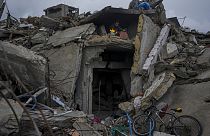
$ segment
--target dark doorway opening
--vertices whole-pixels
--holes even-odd
[[[119,109],[118,108],[118,104],[122,102],[126,101],[130,98],[130,94],[129,91],[126,86],[129,81],[125,81],[128,80],[129,80],[130,77],[125,77],[125,75],[123,75],[123,71],[126,71],[122,69],[93,69],[93,83],[92,85],[93,89],[92,104],[93,114],[94,114],[102,118],[116,114],[116,113]],[[127,70],[128,72],[130,71],[128,70]]]

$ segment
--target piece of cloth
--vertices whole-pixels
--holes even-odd
[[[147,2],[142,2],[138,4],[138,9],[147,10],[149,10],[151,7],[149,3]]]

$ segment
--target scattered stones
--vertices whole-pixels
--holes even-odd
[[[175,45],[177,44],[169,43],[167,44],[164,46],[163,45],[163,50],[162,48],[160,55],[161,53],[161,59],[166,59],[175,57],[179,52],[178,49],[179,48]]]
[[[0,88],[3,95],[12,103],[12,107],[17,111],[18,120],[21,120],[21,134],[26,135],[52,135],[50,133],[60,132],[63,134],[77,136],[81,135],[96,136],[107,135],[107,127],[110,132],[110,127],[120,111],[129,112],[140,107],[143,109],[150,107],[150,99],[154,98],[159,101],[174,84],[188,84],[206,82],[210,81],[210,77],[201,78],[195,77],[202,72],[209,69],[210,65],[210,51],[208,47],[210,42],[209,33],[203,34],[189,28],[181,28],[176,17],[176,24],[171,25],[167,23],[163,4],[160,2],[155,10],[145,11],[107,7],[101,11],[97,12],[92,15],[90,13],[84,14],[78,17],[79,9],[62,4],[49,8],[45,11],[47,16],[22,18],[16,25],[1,21],[1,28],[7,27],[7,29],[0,29],[0,39],[5,40],[4,42],[0,42],[2,48],[0,48],[0,83],[3,84]],[[0,97],[0,126],[1,124],[0,133],[7,135],[14,133],[18,133],[19,129],[14,121],[14,116],[6,105],[4,99]],[[11,92],[15,93],[23,104],[31,116],[30,118],[17,103],[9,98],[14,98]],[[96,116],[92,112],[98,108],[98,116],[104,116],[101,114],[108,114],[102,110],[110,111],[113,115],[101,122],[101,118]],[[154,132],[154,136],[170,136],[170,135],[159,132]],[[116,28],[111,28],[117,23],[115,19],[116,17],[120,19],[119,24]],[[208,103],[210,102],[208,97],[203,100]],[[88,117],[84,112],[92,114]],[[69,9],[67,14],[64,7]],[[55,9],[56,14],[50,12]],[[39,89],[47,86],[43,91]],[[139,94],[144,94],[142,98]],[[32,125],[31,118],[34,120]],[[58,9],[63,12],[57,12]],[[54,106],[53,108],[46,105]]]

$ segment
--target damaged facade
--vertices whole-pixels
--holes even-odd
[[[71,17],[74,18],[78,16],[79,14],[79,9],[74,7],[69,6],[64,4],[60,4],[46,9],[44,11],[46,16],[53,18],[67,17]]]
[[[167,96],[169,91],[177,85],[190,84],[195,82],[210,81],[208,78],[202,79],[196,77],[208,70],[210,65],[209,60],[208,49],[210,36],[193,31],[189,31],[181,27],[176,18],[166,19],[164,7],[161,2],[153,9],[145,11],[141,10],[107,7],[91,15],[87,14],[83,15],[79,15],[79,9],[67,5],[61,4],[44,10],[46,16],[22,18],[20,23],[9,28],[2,25],[0,32],[0,38],[5,41],[0,42],[1,85],[2,93],[0,104],[4,106],[3,95],[9,98],[12,104],[16,95],[28,110],[34,120],[35,123],[40,122],[37,126],[39,130],[35,129],[36,125],[32,125],[28,132],[22,132],[23,128],[27,128],[27,125],[31,120],[27,118],[28,114],[26,110],[22,107],[18,107],[18,120],[26,123],[19,129],[16,123],[14,131],[22,133],[26,135],[32,134],[37,135],[50,135],[55,132],[62,132],[68,135],[78,135],[84,133],[91,135],[105,135],[105,127],[101,127],[96,130],[96,126],[92,125],[85,120],[87,116],[97,123],[114,114],[119,115],[120,110],[117,106],[123,102],[130,101],[142,94],[142,109],[150,107],[150,100],[154,98],[159,101]],[[6,128],[0,129],[0,133],[11,134],[12,130]],[[204,134],[209,132],[204,126]],[[40,119],[41,114],[48,118]],[[83,129],[89,129],[80,132],[81,125]],[[38,113],[41,108],[44,113]],[[74,134],[73,130],[80,134]],[[100,117],[99,121],[95,116]],[[2,115],[2,117],[9,115]]]

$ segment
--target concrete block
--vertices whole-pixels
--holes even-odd
[[[166,73],[162,73],[157,76],[150,87],[146,90],[142,99],[142,107],[143,109],[148,108],[149,105],[150,107],[150,100],[152,97],[156,99],[157,100],[161,98],[167,91],[172,85],[176,78],[173,73],[169,72],[164,72]]]
[[[172,57],[176,56],[179,52],[178,53],[178,49],[176,45],[177,44],[168,43],[166,48],[167,50],[168,57]]]
[[[31,38],[31,43],[34,45],[39,44],[46,43],[46,41],[48,37],[48,33],[46,32],[40,32],[36,34]]]
[[[179,53],[177,45],[173,43],[169,43],[165,45],[164,45],[160,53],[161,59],[166,59],[175,57],[178,53]]]
[[[190,41],[188,42],[191,42],[197,45],[198,43],[196,39],[195,35],[191,35],[193,34],[190,35],[188,40]]]

